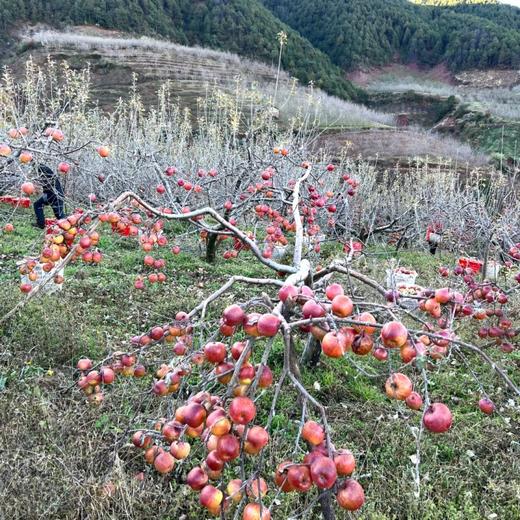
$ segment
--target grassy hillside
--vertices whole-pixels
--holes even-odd
[[[55,26],[92,24],[142,35],[154,35],[170,39],[181,44],[202,46],[230,51],[272,64],[277,64],[279,50],[278,33],[284,30],[289,37],[282,61],[282,67],[305,84],[312,81],[329,93],[348,99],[359,97],[361,92],[343,77],[341,70],[332,64],[329,58],[296,32],[285,25],[257,0],[230,0],[225,2],[181,0],[93,0],[86,2],[71,2],[67,0],[0,0],[0,30],[5,31],[18,21],[41,22]]]
[[[169,283],[160,290],[140,293],[129,289],[143,259],[135,247],[111,236],[103,237],[104,262],[97,267],[73,266],[67,274],[63,293],[36,300],[1,331],[0,399],[0,432],[0,476],[5,485],[0,487],[0,500],[11,518],[58,518],[62,519],[151,518],[198,520],[203,518],[196,494],[176,482],[146,471],[142,482],[134,476],[146,468],[141,455],[127,443],[129,427],[137,421],[146,424],[159,405],[166,417],[168,402],[160,404],[148,391],[151,375],[140,384],[119,381],[101,409],[88,407],[76,390],[70,388],[77,359],[85,354],[98,360],[153,324],[193,305],[221,285],[230,275],[261,276],[266,272],[249,256],[211,266],[199,259],[196,250],[175,256],[167,253]],[[359,518],[374,520],[408,519],[413,520],[469,520],[518,518],[517,411],[511,406],[489,418],[474,408],[479,391],[465,365],[455,356],[436,380],[435,397],[450,404],[455,414],[454,428],[445,435],[424,435],[421,452],[421,472],[423,476],[420,499],[414,499],[413,462],[416,446],[410,426],[416,427],[420,416],[406,420],[411,414],[401,403],[388,401],[374,380],[358,374],[355,368],[338,360],[324,359],[312,374],[306,374],[305,384],[321,381],[312,394],[326,404],[336,442],[354,447],[368,502]],[[16,260],[41,243],[41,234],[29,225],[32,215],[29,209],[16,213],[16,232],[10,235],[0,234],[0,249],[4,255],[0,271],[0,308],[11,308],[19,296]],[[296,435],[298,418],[293,410],[297,394],[288,388],[273,419],[272,442],[265,457],[272,463],[289,456],[293,447],[287,437]],[[408,251],[398,255],[403,265],[415,267],[425,284],[439,283],[437,268],[454,260]],[[283,520],[312,507],[305,518],[320,518],[305,494],[281,494],[273,518]],[[495,376],[474,356],[467,356],[470,366],[487,388],[497,383]],[[380,262],[389,256],[383,251],[371,251],[366,268],[371,275],[384,277]],[[517,353],[509,362],[510,372],[518,382]],[[245,297],[244,291],[227,295],[224,305]],[[115,484],[115,493],[104,492],[106,482]],[[280,358],[272,367],[277,376],[282,368]],[[338,520],[353,518],[349,514],[338,511]],[[268,403],[273,394],[269,390],[263,398]],[[268,497],[276,496],[272,487]]]
[[[514,68],[520,66],[520,34],[517,22],[520,16],[520,9],[499,5],[460,5],[453,8],[415,5],[406,0],[325,0],[318,2],[311,0],[262,0],[278,17],[305,36],[317,47],[330,56],[333,62],[346,69],[351,69],[362,66],[382,65],[398,59],[427,66],[445,63],[453,70],[501,66]]]

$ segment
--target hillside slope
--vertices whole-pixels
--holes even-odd
[[[181,45],[148,38],[130,38],[124,33],[87,26],[77,26],[66,32],[26,28],[18,33],[22,49],[8,65],[16,78],[25,75],[25,64],[30,58],[36,66],[44,68],[49,59],[57,63],[66,61],[71,68],[79,70],[89,66],[92,98],[103,109],[112,110],[120,98],[126,99],[132,87],[133,79],[137,78],[136,88],[145,107],[155,106],[157,102],[157,92],[167,81],[170,95],[179,101],[180,107],[189,109],[196,118],[198,100],[205,97],[215,85],[226,91],[236,88],[237,77],[247,86],[253,83],[263,85],[274,84],[277,74],[276,69],[265,64],[243,58],[231,53]],[[288,83],[291,78],[282,71],[280,79],[281,84]]]
[[[376,65],[383,65],[396,60],[428,66],[444,63],[454,70],[503,66],[514,68],[520,66],[520,9],[501,5],[460,5],[453,7],[440,7],[416,5],[406,0],[299,0],[263,0],[264,4],[272,10],[280,19],[305,36],[318,48],[329,55],[334,63],[346,69]]]
[[[289,38],[282,59],[282,67],[305,84],[311,81],[328,92],[343,98],[358,98],[363,93],[345,79],[340,69],[331,63],[330,59],[296,32],[283,23],[257,0],[223,0],[218,2],[213,0],[149,0],[145,2],[137,0],[91,0],[84,2],[65,0],[0,0],[0,30],[5,32],[19,22],[44,23],[57,27],[91,24],[141,35],[159,36],[186,45],[199,45],[233,52],[271,64],[277,64],[279,50],[278,33],[285,30]]]

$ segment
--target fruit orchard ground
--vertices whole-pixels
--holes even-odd
[[[74,365],[81,354],[97,360],[110,351],[122,349],[130,337],[159,322],[167,321],[176,311],[188,309],[233,274],[256,276],[265,272],[246,256],[212,266],[199,259],[197,250],[175,256],[167,254],[167,284],[143,293],[133,289],[133,280],[140,269],[143,255],[131,242],[113,238],[103,238],[105,259],[99,267],[73,267],[68,271],[63,293],[35,300],[0,332],[0,502],[10,518],[130,518],[199,519],[201,513],[196,496],[174,481],[165,480],[146,468],[139,454],[129,446],[125,432],[134,417],[143,420],[168,414],[167,403],[147,394],[149,381],[121,383],[125,390],[109,393],[102,408],[89,408],[75,391],[63,392],[71,383]],[[464,365],[454,357],[429,389],[433,397],[450,404],[455,418],[452,430],[443,436],[425,435],[422,453],[422,486],[420,500],[415,499],[412,472],[415,443],[411,427],[418,425],[420,416],[383,396],[382,381],[361,377],[347,362],[324,359],[316,371],[304,373],[306,383],[327,407],[336,444],[354,449],[368,500],[360,518],[383,520],[398,518],[441,519],[520,518],[520,416],[510,408],[489,418],[478,411],[479,391]],[[16,261],[40,246],[40,233],[29,225],[31,213],[17,214],[14,233],[0,235],[0,309],[10,310],[19,297]],[[290,456],[294,446],[287,444],[287,433],[296,434],[299,417],[291,416],[295,396],[288,392],[283,395],[274,423],[273,440],[266,452],[270,466]],[[436,267],[453,259],[447,256],[441,259],[418,252],[400,253],[401,264],[414,267],[426,285],[436,279]],[[292,494],[283,497],[273,517],[286,519],[291,511],[305,511],[308,497]],[[381,281],[384,277],[384,262],[389,253],[380,248],[366,261],[368,270]],[[503,395],[496,380],[476,359],[470,358],[471,368],[488,388],[494,385],[496,395]],[[520,383],[518,350],[507,364],[516,381]],[[222,305],[243,298],[242,287],[233,295],[228,295]],[[112,497],[103,487],[110,480],[116,487]],[[281,345],[275,358],[274,370],[280,369]],[[133,474],[144,469],[144,481],[137,481]],[[317,512],[311,509],[306,518],[317,518]],[[499,406],[508,406],[505,398],[496,402]],[[261,399],[270,402],[269,391]],[[326,253],[337,254],[332,246]],[[341,511],[337,518],[348,518]]]

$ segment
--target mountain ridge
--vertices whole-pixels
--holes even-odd
[[[381,66],[395,62],[416,64],[425,68],[443,64],[453,71],[472,69],[507,68],[520,68],[520,9],[500,4],[458,2],[455,6],[418,5],[407,0],[307,0],[93,0],[86,2],[76,0],[0,0],[0,41],[19,23],[45,23],[56,28],[90,24],[131,34],[158,37],[184,45],[196,45],[235,53],[276,66],[280,51],[279,35],[282,31],[289,36],[282,55],[282,68],[305,85],[311,83],[338,97],[362,102],[367,100],[365,92],[348,80],[346,72],[366,67]]]
[[[287,32],[288,40],[282,56],[282,67],[305,84],[312,82],[327,92],[345,99],[363,99],[363,92],[347,80],[342,70],[331,62],[329,57],[311,45],[305,38],[282,22],[258,0],[222,0],[218,2],[211,0],[147,0],[143,2],[135,0],[90,0],[86,2],[62,0],[0,0],[0,29],[7,31],[19,22],[44,23],[60,28],[69,25],[95,24],[108,29],[116,29],[135,34],[166,38],[177,43],[191,46],[196,45],[233,52],[271,64],[277,64],[279,51],[278,33]]]
[[[444,62],[451,70],[457,71],[474,68],[520,67],[520,9],[510,6],[495,4],[461,4],[454,6],[432,6],[418,5],[405,0],[322,0],[318,3],[313,0],[262,0],[280,19],[308,38],[311,43],[330,56],[334,63],[346,70],[367,66],[379,66],[398,61],[432,67]]]

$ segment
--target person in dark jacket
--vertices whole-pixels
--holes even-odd
[[[61,219],[65,217],[64,210],[64,192],[57,173],[47,166],[41,164],[38,168],[38,174],[37,183],[40,184],[43,192],[41,197],[34,202],[34,209],[36,217],[36,226],[42,229],[46,228],[45,227],[44,205],[51,205],[56,218]]]

